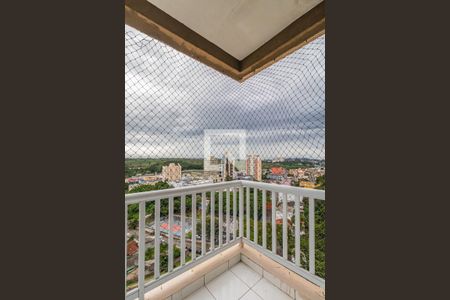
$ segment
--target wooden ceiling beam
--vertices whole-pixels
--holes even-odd
[[[157,7],[145,0],[125,0],[125,23],[148,35],[149,36],[159,40],[164,43],[225,74],[239,81],[241,76],[237,76],[240,66],[240,62],[235,58],[214,44],[192,30]]]
[[[325,1],[320,3],[288,26],[266,43],[242,60],[237,59],[149,2],[145,0],[125,0],[125,23],[156,39],[236,80],[242,82],[267,67],[298,49],[321,35],[325,33]]]
[[[291,24],[263,45],[241,61],[241,67],[240,71],[248,76],[258,72],[295,51],[325,33],[325,3],[321,2],[316,6]]]

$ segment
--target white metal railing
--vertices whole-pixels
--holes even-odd
[[[139,206],[138,247],[138,284],[136,289],[126,292],[126,299],[144,299],[144,293],[180,274],[186,270],[231,246],[242,241],[264,253],[276,261],[314,283],[323,287],[326,281],[315,275],[315,200],[325,200],[325,191],[250,181],[234,181],[130,194],[125,195],[125,216],[126,220],[125,235],[125,276],[127,276],[127,256],[128,206],[134,204]],[[145,252],[146,234],[145,230],[146,202],[155,202],[154,219],[154,278],[145,284]],[[309,198],[309,237],[308,270],[301,267],[300,226],[300,204],[305,196]],[[160,213],[161,201],[168,201],[168,268],[167,273],[161,276],[160,271]],[[174,198],[180,198],[181,235],[180,240],[180,266],[175,268],[173,248],[174,244],[173,228],[174,220]],[[288,232],[287,217],[288,195],[292,195],[294,199],[295,233],[295,253],[293,261],[288,260]],[[186,198],[189,194],[192,198],[192,225],[191,252],[191,261],[186,263]],[[277,200],[281,194],[282,205],[282,255],[277,255],[277,241],[276,218]],[[270,194],[272,207],[271,216],[271,251],[268,250],[266,209],[267,193]],[[207,192],[210,196],[210,233],[209,251],[207,251],[206,229],[207,209]],[[196,231],[197,219],[197,195],[201,195],[201,236],[198,240]],[[258,244],[258,202],[262,201],[262,245]],[[215,215],[215,208],[218,204],[218,243],[216,246]],[[250,209],[250,192],[253,188],[254,204],[252,213]],[[250,219],[253,212],[253,240],[251,238]],[[197,256],[197,243],[201,244],[201,255]],[[232,216],[230,212],[230,198],[233,194]],[[223,203],[225,199],[225,221],[223,217]],[[262,199],[258,199],[258,190],[262,191]],[[244,213],[244,203],[247,207]],[[246,217],[246,226],[243,222]],[[215,198],[218,191],[218,199]]]

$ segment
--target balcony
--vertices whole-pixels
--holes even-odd
[[[233,181],[145,192],[126,195],[125,262],[125,275],[127,279],[126,299],[313,299],[324,299],[325,279],[316,274],[316,255],[315,208],[319,203],[324,204],[325,191],[257,182],[237,180]],[[129,216],[130,212],[138,213],[138,224],[131,229]],[[138,248],[129,246],[136,239]],[[301,226],[306,220],[307,226]]]
[[[176,6],[163,1],[126,0],[125,8],[126,29],[125,34],[125,178],[133,180],[125,182],[126,200],[125,257],[126,299],[324,299],[325,276],[324,251],[324,191],[298,187],[314,187],[318,176],[313,169],[324,167],[325,150],[325,74],[324,1],[316,0],[280,6],[269,1],[249,3],[219,2],[186,3],[179,0]],[[271,16],[281,22],[267,22],[266,16]],[[253,178],[259,182],[243,180]]]

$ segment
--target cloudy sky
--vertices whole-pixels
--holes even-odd
[[[202,158],[204,154],[203,136],[204,130],[211,129],[229,130],[234,129],[245,130],[247,134],[246,143],[247,153],[260,154],[263,158],[286,157],[306,157],[324,159],[325,152],[325,37],[323,36],[242,83],[237,82],[175,50],[126,26],[125,31],[125,88],[126,92],[125,135],[125,143],[126,157],[195,157]],[[213,155],[220,155],[225,149],[235,154],[238,148],[238,138],[231,136],[220,136],[213,139],[211,150]]]

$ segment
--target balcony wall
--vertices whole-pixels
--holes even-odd
[[[161,291],[161,286],[170,281],[191,274],[175,288],[167,290],[165,296],[170,296],[201,276],[205,276],[210,269],[204,265],[220,265],[240,253],[249,257],[269,273],[283,279],[283,282],[303,295],[302,297],[320,297],[326,281],[316,274],[315,205],[325,200],[325,191],[246,181],[232,181],[228,182],[131,194],[126,196],[126,207],[139,205],[139,224],[137,231],[139,244],[144,246],[148,234],[156,236],[154,246],[149,248],[155,253],[153,259],[153,273],[146,277],[145,266],[147,247],[139,247],[138,256],[137,287],[128,286],[127,299],[144,299],[145,294],[152,291]],[[190,210],[191,218],[198,221],[200,229],[197,233],[197,226],[193,226],[191,249],[185,246],[190,239],[184,230],[180,234],[181,239],[176,243],[173,231],[169,231],[167,242],[168,246],[167,251],[162,253],[163,238],[158,231],[161,215],[161,209],[165,202],[168,207],[168,218],[169,228],[173,228],[175,200],[180,199],[181,228],[185,228],[186,210],[186,195],[191,195],[192,207],[196,209]],[[155,230],[147,232],[146,215],[148,211],[146,207],[148,203],[154,204],[154,218]],[[294,222],[288,223],[287,211],[289,195],[294,196]],[[276,201],[280,201],[282,209],[282,221],[279,226],[274,222],[277,208]],[[300,226],[302,218],[307,218],[310,225],[307,229],[308,237]],[[301,202],[309,203],[310,213],[306,216],[302,215]],[[307,252],[300,246],[306,237],[308,246]],[[271,217],[267,218],[267,203],[272,203],[270,213]],[[209,194],[210,206],[206,207],[206,201]],[[218,227],[214,226],[218,212]],[[189,271],[198,270],[195,277]],[[129,229],[127,225],[125,234],[126,240]],[[309,258],[305,261],[301,260],[303,255]],[[197,194],[200,205],[197,209]],[[288,232],[294,233],[293,237],[288,236]],[[233,252],[225,252],[231,249],[238,249]],[[289,243],[289,238],[293,238],[293,244]],[[239,226],[230,227],[233,222]],[[125,274],[130,269],[127,264]],[[167,266],[163,266],[163,262],[167,262]],[[206,225],[211,225],[208,231]],[[232,253],[227,256],[223,253]]]

